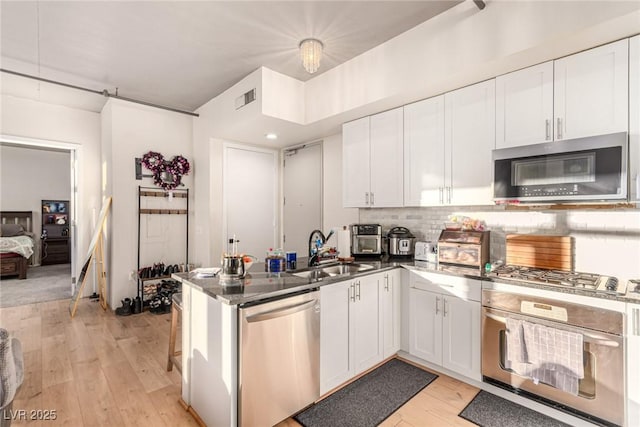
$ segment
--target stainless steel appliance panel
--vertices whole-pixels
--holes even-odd
[[[616,425],[622,425],[624,418],[624,340],[622,335],[585,328],[584,323],[592,326],[600,320],[607,325],[600,328],[622,332],[622,314],[611,311],[588,307],[541,298],[537,298],[497,291],[483,290],[482,327],[482,374],[485,381],[500,383],[527,392],[575,411],[592,416]],[[541,382],[537,384],[530,379],[519,375],[505,367],[506,355],[506,317],[523,320],[550,327],[583,334],[583,356],[584,378],[579,381],[578,395],[573,395]],[[539,310],[540,318],[521,313],[521,307],[534,306],[534,311]],[[544,319],[546,311],[549,318]]]
[[[295,296],[240,309],[239,366],[239,397],[238,401],[239,421],[240,426],[272,426],[309,405],[319,398],[320,390],[319,368],[320,350],[320,291],[314,291]]]
[[[627,172],[628,136],[626,132],[612,134],[493,150],[492,155],[494,163],[494,201],[551,201],[622,200],[627,199]]]

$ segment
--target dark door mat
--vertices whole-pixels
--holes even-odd
[[[542,426],[547,427],[569,427],[569,425],[550,417],[527,408],[513,402],[507,400],[485,391],[481,390],[467,406],[460,412],[459,416],[481,427],[538,427]]]
[[[438,376],[398,359],[393,359],[343,388],[297,415],[294,419],[306,427],[333,427],[337,426],[346,427],[369,427],[378,425],[405,403],[433,381]]]

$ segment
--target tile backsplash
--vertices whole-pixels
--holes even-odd
[[[381,208],[359,209],[359,219],[361,223],[381,223],[384,235],[392,226],[406,226],[420,240],[437,241],[439,235],[450,215],[461,215],[484,220],[491,235],[491,260],[506,259],[505,236],[512,233],[531,234],[569,235],[575,239],[575,270],[580,271],[611,275],[622,278],[640,278],[640,209],[619,209],[549,210],[529,211],[509,210],[503,206],[473,206],[469,207]]]

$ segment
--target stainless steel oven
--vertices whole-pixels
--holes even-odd
[[[612,134],[493,150],[494,172],[494,201],[499,202],[519,201],[523,202],[554,201],[621,200],[627,199],[627,159],[628,153],[627,132]]]
[[[520,394],[527,395],[557,408],[603,424],[622,425],[624,421],[624,363],[623,314],[615,311],[565,302],[558,300],[493,290],[482,290],[482,373],[484,381]],[[507,366],[507,318],[526,321],[566,331],[580,333],[583,338],[583,359],[584,377],[579,380],[577,395],[518,374]]]

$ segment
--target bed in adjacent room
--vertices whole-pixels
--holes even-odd
[[[17,275],[19,279],[26,279],[29,260],[34,255],[34,248],[36,243],[35,236],[32,231],[32,211],[2,211],[0,215],[0,278]]]

